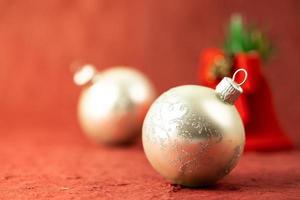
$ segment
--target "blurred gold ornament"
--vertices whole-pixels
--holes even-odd
[[[190,186],[197,186],[210,185],[226,175],[235,167],[243,151],[245,139],[244,127],[239,114],[233,104],[238,97],[242,92],[241,84],[234,83],[235,76],[234,74],[233,79],[226,77],[219,83],[215,90],[205,87],[193,85],[180,86],[171,89],[162,94],[153,104],[150,108],[144,121],[142,138],[144,150],[148,159],[153,167],[163,176],[174,183]],[[243,70],[245,74],[245,81],[247,77],[247,72]]]
[[[78,108],[78,117],[81,128],[92,140],[102,143],[117,144],[129,142],[141,133],[141,128],[144,117],[148,109],[155,97],[155,92],[151,83],[143,74],[132,68],[126,67],[114,67],[98,73],[92,65],[85,65],[76,72],[74,76],[74,82],[78,85],[84,85],[84,88],[79,99]]]

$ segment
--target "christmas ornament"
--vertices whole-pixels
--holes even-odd
[[[227,174],[234,168],[238,161],[243,150],[245,137],[243,124],[238,112],[233,104],[242,92],[241,86],[247,80],[247,73],[244,69],[240,69],[235,72],[232,79],[225,77],[217,86],[215,90],[206,87],[193,85],[188,85],[176,87],[169,90],[164,93],[153,103],[148,112],[144,121],[142,138],[144,150],[147,157],[151,164],[160,174],[174,183],[189,186],[200,186],[212,184]],[[244,80],[239,84],[235,82],[235,76],[240,71],[244,72]]]
[[[263,73],[262,67],[263,61],[266,61],[272,52],[273,46],[264,34],[258,28],[246,26],[241,16],[237,15],[233,15],[230,21],[224,43],[223,49],[217,48],[207,48],[201,53],[198,78],[200,84],[209,87],[214,88],[224,76],[230,76],[239,66],[243,66],[247,71],[249,78],[243,86],[243,93],[235,103],[235,105],[240,114],[246,130],[246,141],[245,150],[255,150],[266,151],[290,149],[293,148],[293,145],[278,123],[274,108],[272,101],[272,95]],[[236,76],[238,83],[243,77]]]
[[[139,134],[145,114],[155,97],[154,88],[148,79],[141,73],[129,67],[115,67],[98,73],[92,65],[86,65],[76,72],[74,76],[74,82],[78,85],[83,85],[84,87],[79,100],[78,107],[78,115],[79,123],[83,131],[93,140],[97,142],[113,144],[125,143],[129,142]]]

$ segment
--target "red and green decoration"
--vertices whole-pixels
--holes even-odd
[[[203,51],[200,56],[200,63],[198,76],[199,84],[214,88],[224,76],[232,76],[233,72],[240,68],[246,69],[248,73],[248,80],[243,86],[244,92],[236,102],[236,106],[241,116],[246,129],[246,150],[263,150],[268,151],[275,150],[292,149],[292,144],[280,127],[276,117],[272,101],[271,93],[262,71],[262,64],[265,64],[272,53],[273,47],[271,43],[268,39],[260,30],[255,27],[246,26],[240,15],[233,15],[230,21],[225,39],[223,44],[223,48],[208,48]],[[244,78],[238,76],[237,79],[238,82]]]

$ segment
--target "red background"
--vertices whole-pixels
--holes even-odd
[[[75,109],[79,91],[72,83],[70,69],[70,64],[75,61],[89,62],[97,65],[100,69],[115,65],[121,64],[134,66],[148,75],[160,92],[178,84],[196,83],[196,75],[199,52],[206,47],[215,46],[221,43],[225,26],[232,12],[241,12],[248,21],[254,22],[268,33],[276,45],[276,52],[270,63],[263,69],[273,91],[277,111],[281,122],[292,138],[300,142],[298,131],[300,127],[298,121],[300,108],[299,104],[300,100],[298,78],[300,70],[300,30],[299,26],[300,18],[300,2],[295,0],[279,1],[224,1],[211,0],[201,1],[196,0],[190,1],[171,0],[167,1],[100,1],[96,0],[80,1],[60,1],[56,0],[38,1],[8,1],[0,1],[0,100],[1,122],[9,122],[15,127],[20,127],[24,123],[44,124],[51,125],[57,123],[61,125],[76,126]]]
[[[300,61],[300,30],[299,26],[300,18],[300,2],[295,0],[257,1],[226,1],[210,0],[200,1],[196,0],[184,1],[175,0],[161,1],[122,0],[114,1],[83,0],[71,1],[46,0],[42,1],[27,1],[1,0],[0,5],[0,98],[1,123],[21,128],[24,124],[30,124],[53,127],[76,126],[75,107],[80,90],[73,85],[69,65],[75,61],[89,62],[97,65],[101,69],[111,66],[121,64],[134,66],[147,74],[160,92],[179,84],[197,83],[196,76],[199,52],[205,47],[216,46],[221,43],[225,26],[232,12],[241,12],[248,21],[254,22],[269,34],[276,46],[276,51],[270,63],[264,67],[264,72],[271,86],[279,119],[284,127],[297,144],[300,144],[300,136],[298,132],[300,126],[298,122],[300,107],[299,83]]]
[[[91,145],[78,128],[76,117],[76,103],[81,90],[73,84],[69,65],[77,61],[95,64],[101,69],[120,64],[134,66],[149,76],[160,93],[175,85],[197,83],[196,76],[199,54],[205,47],[217,46],[222,40],[225,26],[231,13],[240,12],[250,21],[254,22],[269,34],[276,46],[276,52],[268,65],[263,70],[272,90],[279,119],[293,141],[300,145],[299,124],[300,98],[299,92],[300,48],[300,1],[292,0],[280,1],[257,0],[249,1],[191,0],[187,1],[171,0],[133,0],[129,1],[121,0],[108,1],[90,0],[65,1],[53,0],[34,1],[0,0],[0,175],[0,199],[90,199],[94,198],[115,199],[148,199],[152,198],[175,199],[189,198],[190,200],[205,197],[212,199],[271,199],[299,198],[300,168],[299,151],[266,154],[246,153],[237,167],[230,175],[214,187],[200,190],[172,186],[150,167],[144,155],[140,144],[122,148],[108,148],[101,146]]]

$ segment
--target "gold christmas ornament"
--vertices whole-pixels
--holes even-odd
[[[233,104],[234,102],[242,92],[241,86],[247,78],[247,72],[242,69],[236,71],[232,79],[225,77],[214,90],[206,87],[191,85],[180,86],[171,89],[162,94],[152,105],[149,110],[144,121],[142,138],[144,150],[149,161],[154,168],[163,176],[171,182],[187,186],[202,186],[212,184],[226,175],[235,167],[243,151],[245,140],[244,128],[239,114]],[[238,84],[234,82],[235,74],[241,71],[245,72],[245,79],[242,83]]]
[[[92,65],[85,65],[73,75],[75,84],[84,86],[83,90],[79,99],[78,108],[78,117],[80,126],[85,134],[93,140],[100,143],[117,144],[130,142],[133,139],[139,134],[140,134],[143,120],[148,109],[155,97],[155,92],[153,87],[149,80],[141,73],[129,67],[114,67],[99,73],[96,70]]]

